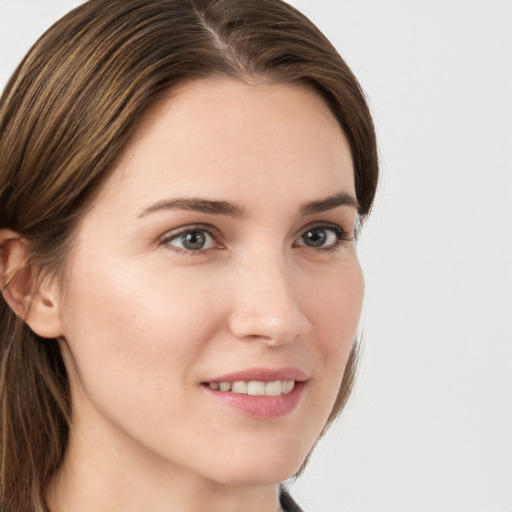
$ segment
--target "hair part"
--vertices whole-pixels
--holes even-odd
[[[66,259],[78,223],[144,113],[157,99],[181,82],[216,76],[227,76],[246,81],[268,81],[282,83],[300,83],[313,87],[328,105],[348,138],[354,164],[356,194],[362,221],[370,211],[377,186],[378,166],[374,127],[366,102],[357,80],[332,45],[308,19],[291,6],[279,0],[90,0],[63,17],[36,42],[9,81],[0,100],[0,226],[19,233],[28,243],[29,263],[56,276]],[[62,462],[68,438],[71,404],[69,384],[57,341],[38,337],[0,298],[0,393],[1,511],[24,512],[45,510],[45,487]],[[357,348],[354,344],[337,400],[327,424],[339,414],[349,396],[356,368]]]

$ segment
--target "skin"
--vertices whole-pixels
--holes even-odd
[[[333,406],[357,329],[363,296],[363,280],[353,238],[357,212],[355,206],[343,205],[304,215],[303,205],[342,193],[355,196],[353,165],[347,140],[323,99],[306,87],[287,84],[247,84],[230,78],[192,82],[175,89],[148,112],[80,223],[65,270],[63,290],[56,283],[44,292],[53,312],[43,317],[58,333],[70,380],[74,413],[67,456],[47,495],[53,511],[85,511],[276,511],[276,485],[297,471],[322,430]],[[231,372],[256,367],[280,368],[299,367],[309,377],[295,411],[270,419],[252,418],[211,398],[201,383]],[[245,214],[238,216],[169,208],[146,210],[169,198],[199,198],[236,203]],[[179,232],[206,227],[214,232],[202,251],[183,250]],[[309,247],[303,233],[317,225],[327,226],[327,247]],[[347,240],[337,240],[335,228],[345,231]]]

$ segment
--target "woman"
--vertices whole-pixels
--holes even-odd
[[[6,87],[0,104],[0,187],[2,414],[1,510],[6,511],[175,510],[269,511],[298,509],[278,484],[300,470],[319,436],[340,412],[350,392],[355,362],[354,344],[363,294],[363,282],[355,248],[358,225],[370,211],[376,188],[378,168],[372,119],[356,79],[324,36],[302,15],[280,0],[90,0],[61,19],[35,44]]]

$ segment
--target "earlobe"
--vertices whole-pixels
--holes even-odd
[[[41,337],[50,338],[56,338],[62,335],[62,327],[56,294],[56,287],[39,283],[38,269],[29,263],[26,240],[18,234],[10,230],[2,229],[0,233],[0,269],[1,289],[3,297],[15,314],[24,320],[33,331]]]

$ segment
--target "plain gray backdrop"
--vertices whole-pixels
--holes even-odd
[[[292,1],[326,33],[355,72],[368,96],[377,126],[383,177],[372,219],[363,232],[359,250],[366,277],[366,297],[362,324],[364,344],[358,384],[343,417],[320,443],[304,476],[292,488],[294,496],[310,512],[512,512],[512,40],[512,2],[507,0],[300,0]],[[80,2],[69,0],[0,0],[0,89],[31,44],[53,21]]]

